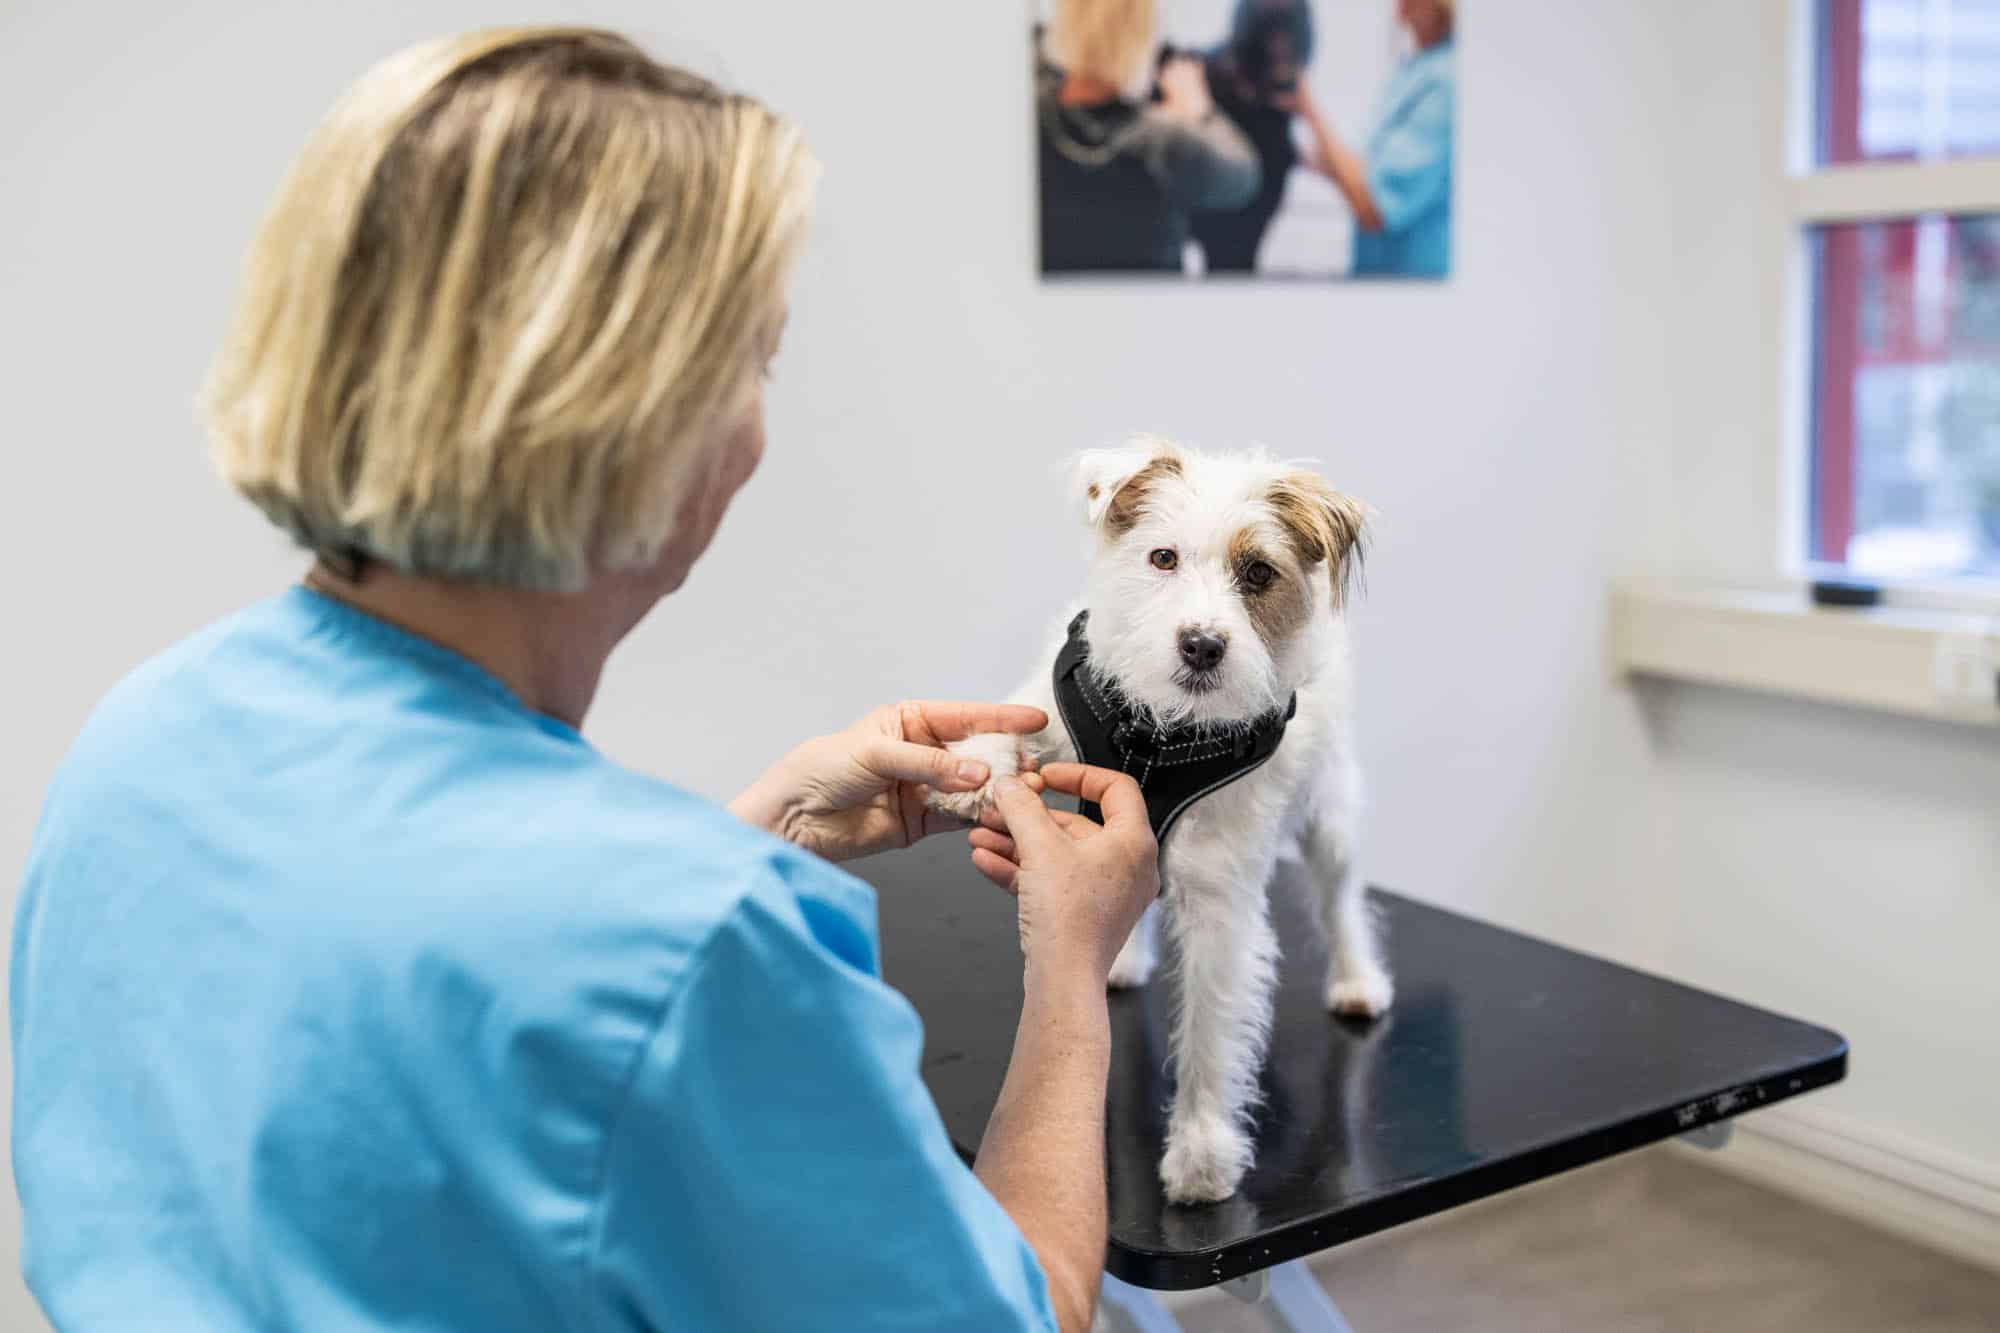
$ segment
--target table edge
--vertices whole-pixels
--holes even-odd
[[[1264,1235],[1206,1250],[1158,1251],[1123,1245],[1112,1237],[1107,1248],[1106,1272],[1130,1284],[1155,1290],[1190,1290],[1208,1287],[1400,1225],[1757,1110],[1844,1080],[1849,1050],[1844,1036],[1822,1028],[1838,1048],[1814,1061],[1712,1090],[1673,1107],[1645,1112],[1578,1138],[1556,1141],[1403,1191],[1380,1195],[1330,1217],[1295,1222]]]

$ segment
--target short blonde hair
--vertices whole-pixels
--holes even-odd
[[[643,567],[664,546],[688,483],[747,404],[784,313],[786,278],[804,232],[816,168],[795,129],[756,102],[654,61],[624,37],[591,29],[544,27],[475,32],[410,47],[369,70],[337,103],[294,162],[248,253],[239,308],[200,401],[222,476],[305,547],[328,558],[377,560],[411,572],[539,588],[578,589],[596,568]]]
[[[1121,89],[1136,89],[1149,72],[1158,34],[1157,0],[1057,0],[1046,38],[1047,58],[1066,72],[1101,79]]]

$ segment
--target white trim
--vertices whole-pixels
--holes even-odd
[[[1730,1172],[1995,1271],[2000,1271],[2000,1169],[1989,1163],[1944,1150],[1848,1117],[1815,1108],[1786,1106],[1741,1118],[1730,1147],[1718,1152],[1677,1146],[1687,1159]]]
[[[2000,616],[1886,607],[1857,610],[1814,607],[1801,593],[1752,590],[1685,581],[1626,580],[1613,587],[1608,643],[1613,669],[1620,675],[1653,676],[1768,692],[1945,721],[2000,728]]]
[[[1787,569],[1805,553],[1810,497],[1813,272],[1803,231],[1788,211],[1790,173],[1803,168],[1811,153],[1815,81],[1814,0],[1792,0],[1789,4],[1758,7],[1763,40],[1774,43],[1782,65],[1777,78],[1761,81],[1756,97],[1765,123],[1765,158],[1773,166],[1763,181],[1757,261],[1763,284],[1758,364],[1768,407],[1764,436],[1772,452],[1756,475],[1753,512],[1762,524],[1761,543],[1772,561],[1758,574]]]
[[[1776,122],[1771,127],[1777,138],[1778,155],[1775,159],[1789,174],[1801,174],[1814,168],[1819,49],[1816,0],[1791,0],[1784,4],[1767,7],[1766,14],[1776,14],[1777,51],[1781,67],[1772,85],[1780,100],[1775,108]]]
[[[1870,162],[1827,167],[1790,180],[1787,209],[1794,226],[1908,217],[1927,213],[1974,214],[2000,211],[2000,158],[1971,157],[1937,162]]]
[[[1813,437],[1813,253],[1802,232],[1788,223],[1771,234],[1766,262],[1770,274],[1766,340],[1767,393],[1773,394],[1772,425],[1777,473],[1764,479],[1769,495],[1756,508],[1768,524],[1765,537],[1776,557],[1776,569],[1794,569],[1807,553],[1810,522]]]

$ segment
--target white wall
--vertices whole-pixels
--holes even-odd
[[[1363,738],[1375,789],[1367,872],[1378,881],[1643,964],[1668,960],[1697,980],[1848,1027],[1861,1049],[1847,1107],[1996,1159],[1995,1117],[1944,1070],[1909,1013],[1963,1015],[1969,984],[1940,962],[1959,921],[1991,933],[1996,850],[1965,793],[1993,790],[1991,759],[1953,736],[1681,693],[1640,703],[1605,677],[1599,654],[1606,575],[1675,559],[1689,471],[1749,466],[1724,447],[1751,383],[1727,237],[1690,247],[1686,231],[1730,221],[1696,207],[1711,151],[1744,183],[1734,101],[1691,107],[1683,85],[1741,98],[1755,70],[1727,43],[1710,50],[1676,33],[1682,6],[1482,0],[1463,42],[1457,275],[1441,287],[1037,285],[1022,5],[639,4],[541,5],[634,29],[663,53],[756,91],[804,122],[827,165],[819,224],[772,397],[773,449],[705,565],[616,660],[590,731],[613,754],[721,796],[796,739],[899,695],[1003,692],[1078,573],[1076,533],[1052,486],[1057,461],[1077,447],[1135,427],[1309,455],[1384,514],[1361,621]],[[0,345],[15,474],[0,549],[11,579],[4,681],[16,706],[0,756],[0,867],[21,864],[45,779],[96,695],[146,653],[293,576],[299,563],[206,474],[188,402],[223,321],[235,261],[284,162],[336,91],[367,62],[417,35],[507,17],[472,0],[303,6],[227,3],[126,7],[114,26],[95,7],[17,0],[0,15],[0,123],[9,126],[0,239]],[[1891,896],[1969,915],[1895,935],[1900,1012],[1850,980],[1862,923],[1832,918],[1860,896]],[[1852,814],[1880,802],[1900,836],[1861,856]],[[1803,859],[1793,833],[1835,836],[1845,864]],[[1695,32],[1729,36],[1729,0],[1702,0]],[[26,1319],[10,1285],[0,1327]]]

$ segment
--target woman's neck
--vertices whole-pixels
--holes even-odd
[[[408,574],[380,564],[365,565],[355,579],[347,579],[322,562],[309,571],[304,582],[314,590],[468,658],[502,681],[525,707],[579,728],[591,703],[608,656],[637,617],[623,623],[617,589],[593,586],[577,593],[541,591]]]

